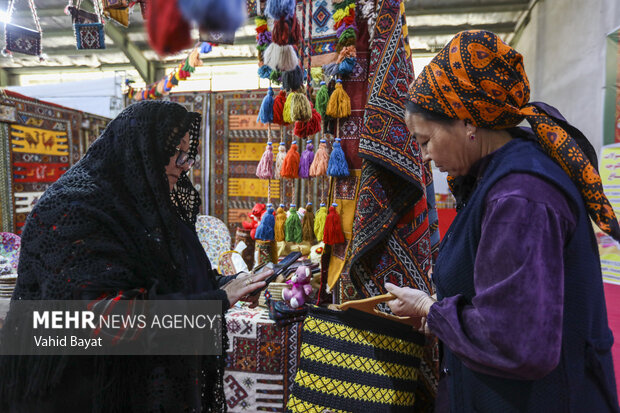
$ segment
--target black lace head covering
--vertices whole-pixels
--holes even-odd
[[[144,101],[129,106],[109,124],[84,157],[47,190],[29,215],[23,231],[17,283],[12,300],[46,300],[79,299],[141,287],[160,294],[182,291],[186,285],[186,264],[178,233],[179,219],[193,226],[200,204],[200,199],[185,172],[179,178],[174,189],[170,191],[165,168],[184,135],[190,133],[189,155],[195,158],[198,146],[201,117],[172,102]],[[2,358],[0,365],[0,398],[23,397],[45,394],[58,381],[67,362],[67,357],[24,357]],[[148,374],[149,364],[113,357],[106,359],[106,370],[132,372],[132,377]],[[20,329],[9,313],[2,333],[18,334]],[[134,385],[128,375],[116,383],[117,390]],[[104,383],[109,374],[99,372]]]

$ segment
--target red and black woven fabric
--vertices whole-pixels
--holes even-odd
[[[529,82],[523,66],[522,55],[505,43],[495,34],[487,31],[474,30],[458,33],[423,70],[410,90],[410,100],[431,111],[444,114],[452,118],[471,121],[478,128],[503,129],[516,126],[524,119],[529,122],[539,142],[548,155],[556,161],[570,177],[580,191],[590,216],[602,230],[620,241],[620,228],[613,210],[603,191],[601,180],[596,167],[596,154],[594,148],[580,131],[570,126],[562,119],[552,117],[534,103],[529,102],[530,92]]]

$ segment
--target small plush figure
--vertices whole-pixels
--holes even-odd
[[[293,308],[298,308],[304,305],[309,295],[312,291],[312,288],[310,284],[311,271],[309,267],[305,266],[300,266],[290,280],[285,283],[292,285],[292,288],[286,288],[282,290],[282,298]]]
[[[252,239],[257,239],[255,238],[256,230],[259,225],[261,219],[266,210],[265,204],[257,203],[255,205],[250,213],[248,213],[248,217],[252,220],[250,222],[244,221],[242,223],[243,228],[250,231],[250,235]]]

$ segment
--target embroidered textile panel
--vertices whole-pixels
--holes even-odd
[[[2,156],[5,169],[11,171],[10,176],[3,177],[2,182],[10,192],[10,196],[2,198],[3,229],[20,234],[27,216],[45,190],[75,163],[86,151],[89,145],[107,125],[108,119],[37,100],[6,90],[5,103],[15,109],[13,119],[6,123],[7,117],[3,118],[2,130],[6,135],[7,146],[2,149]]]

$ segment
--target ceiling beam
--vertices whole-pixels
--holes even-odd
[[[416,16],[436,14],[456,14],[479,13],[508,12],[522,11],[527,9],[528,5],[528,1],[498,2],[494,2],[487,4],[481,4],[473,3],[458,5],[445,5],[441,6],[431,5],[420,5],[418,1],[408,0],[405,6],[405,8],[407,15]]]
[[[157,69],[155,63],[145,58],[142,52],[134,43],[129,40],[128,35],[115,25],[113,24],[105,24],[105,34],[110,37],[116,47],[123,51],[123,52],[141,76],[145,83],[149,84],[155,81],[157,77]]]
[[[421,37],[426,36],[453,35],[465,30],[487,30],[496,33],[507,33],[512,32],[515,28],[515,22],[502,22],[498,23],[478,24],[445,25],[429,26],[409,26],[408,29],[410,36],[417,36]]]

